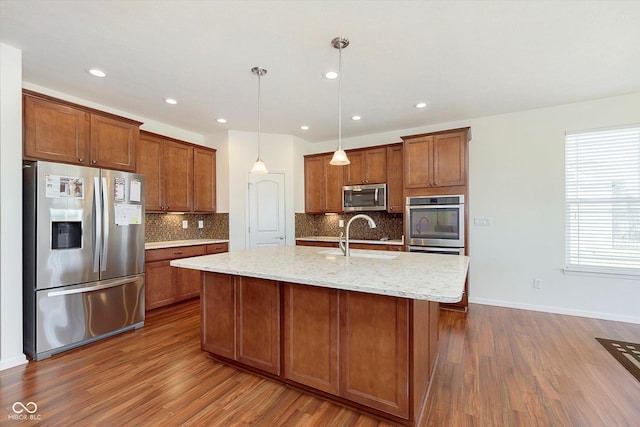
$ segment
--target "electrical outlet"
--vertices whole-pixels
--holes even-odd
[[[182,228],[184,229],[188,229],[188,220],[183,220],[182,223]]]
[[[339,227],[342,228],[344,227],[344,220],[340,219],[339,222]]]
[[[542,285],[542,280],[537,278],[534,278],[533,281],[533,288],[536,289],[541,289]]]
[[[204,222],[203,220],[199,220],[198,223],[198,228],[200,229],[204,228]]]

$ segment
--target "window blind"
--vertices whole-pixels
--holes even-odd
[[[592,131],[567,133],[565,140],[566,262],[565,268],[570,271],[640,275],[640,126]]]

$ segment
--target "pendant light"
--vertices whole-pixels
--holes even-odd
[[[342,118],[341,120],[342,112],[342,82],[341,59],[341,55],[342,49],[346,48],[349,44],[349,40],[342,37],[335,37],[331,43],[333,47],[339,50],[339,72],[338,76],[339,82],[339,94],[338,117],[338,146],[330,162],[331,165],[338,165],[338,166],[351,164],[345,152],[342,148],[341,141],[341,126]]]
[[[264,163],[261,158],[260,144],[261,134],[261,127],[260,104],[260,78],[267,73],[266,69],[259,67],[253,67],[251,70],[252,73],[258,76],[258,153],[257,158],[250,173],[255,174],[267,174],[268,171]]]

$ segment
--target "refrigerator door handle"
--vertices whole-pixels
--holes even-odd
[[[95,226],[95,240],[93,258],[93,271],[98,273],[100,262],[100,248],[102,244],[102,211],[100,207],[100,194],[101,190],[98,177],[94,177],[94,194],[96,218]]]
[[[137,281],[135,277],[130,277],[111,281],[109,283],[105,283],[92,286],[66,290],[51,291],[47,293],[47,297],[53,297],[67,295],[90,292],[93,291],[106,289],[123,285],[124,284]]]
[[[103,223],[104,231],[104,236],[102,244],[102,253],[101,270],[104,271],[106,270],[108,248],[109,234],[110,220],[109,213],[108,192],[109,194],[106,177],[102,177],[102,193],[103,199],[104,219]]]

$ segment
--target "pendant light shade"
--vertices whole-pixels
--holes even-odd
[[[258,79],[258,151],[257,158],[250,172],[250,173],[255,174],[267,174],[268,171],[264,163],[261,158],[260,144],[261,136],[261,126],[260,103],[260,98],[261,92],[260,81],[261,77],[267,73],[266,69],[259,67],[254,67],[250,70],[253,74],[257,75]]]
[[[345,151],[339,148],[334,152],[334,153],[332,158],[330,162],[331,165],[346,165],[350,164],[350,162]]]
[[[264,163],[261,159],[262,158],[257,158],[250,172],[253,174],[266,174],[269,172],[268,171]]]
[[[342,49],[347,47],[349,44],[349,40],[342,37],[335,37],[331,43],[334,48],[338,49],[339,53],[339,72],[338,76],[339,82],[339,91],[338,114],[338,146],[330,162],[331,165],[338,165],[338,166],[351,164],[345,152],[342,148],[341,141],[342,105],[342,86],[341,55]]]

